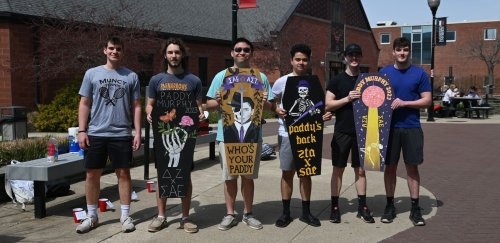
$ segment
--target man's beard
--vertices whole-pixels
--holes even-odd
[[[180,66],[181,66],[181,63],[183,62],[178,62],[178,64],[174,64],[172,63],[168,60],[167,59],[167,64],[169,67],[176,68]]]

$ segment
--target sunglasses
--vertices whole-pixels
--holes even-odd
[[[247,47],[246,48],[236,47],[238,48],[234,48],[234,52],[238,53],[242,51],[246,53],[250,53],[251,49]]]

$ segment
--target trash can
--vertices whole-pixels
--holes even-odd
[[[20,106],[11,106],[7,107],[0,107],[0,122],[2,133],[2,140],[5,141],[27,138],[27,122],[26,107]]]

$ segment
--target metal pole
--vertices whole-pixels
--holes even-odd
[[[147,118],[146,118],[143,124],[145,125],[145,133],[143,149],[144,149],[144,180],[148,180],[149,178],[149,174],[150,154],[149,155],[150,148],[150,124],[147,120]],[[146,101],[149,96],[148,87],[147,85],[145,88],[145,95]]]
[[[428,116],[427,121],[431,122],[435,121],[434,118],[434,104],[433,100],[434,84],[434,63],[435,41],[435,14],[436,16],[437,7],[435,8],[431,8],[432,14],[432,27],[431,48],[431,68],[430,66],[431,72],[430,78],[431,86],[431,103],[429,107],[428,108]]]
[[[237,17],[238,5],[237,0],[233,0],[232,3],[232,43],[234,43],[236,41],[237,37]]]

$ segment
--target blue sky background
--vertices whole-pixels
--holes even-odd
[[[426,0],[361,0],[371,26],[376,26],[377,21],[387,21],[391,20],[397,22],[398,25],[412,25],[431,24],[432,20],[432,14]],[[436,17],[448,17],[448,23],[464,22],[465,21],[483,21],[500,20],[500,0],[442,0],[436,14]]]

